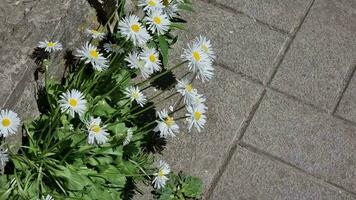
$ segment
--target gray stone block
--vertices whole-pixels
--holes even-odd
[[[311,0],[250,0],[214,0],[218,3],[232,8],[238,11],[245,13],[250,16],[261,21],[290,33],[297,27],[300,21],[306,12]]]
[[[266,95],[249,126],[242,140],[247,143],[273,155],[315,176],[344,188],[349,191],[356,192],[356,171],[355,167],[356,161],[356,154],[351,152],[356,152],[356,128],[327,114],[319,112],[311,107],[287,98],[283,95],[269,90]]]
[[[215,7],[211,4],[200,2],[194,4],[195,13],[184,13],[183,18],[188,21],[186,28],[189,31],[180,34],[182,41],[189,41],[195,37],[200,35],[204,35],[211,40],[217,56],[216,63],[227,66],[236,72],[240,72],[255,79],[262,81],[264,80],[266,74],[274,63],[274,59],[277,55],[286,37],[285,35],[271,30],[267,27],[259,24],[242,14],[233,14],[222,9]]]
[[[336,1],[336,0],[328,1],[315,1],[315,2],[310,12],[287,53],[272,83],[273,87],[297,97],[326,110],[332,111],[337,101],[339,95],[343,87],[343,80],[347,78],[350,68],[355,65],[356,51],[356,43],[351,41],[356,41],[356,19],[355,14],[356,6],[355,1],[351,0]]]
[[[341,100],[337,109],[336,114],[354,122],[356,122],[356,75],[354,75],[345,92]]]
[[[297,172],[290,167],[281,164],[240,147],[238,148],[215,189],[211,198],[209,199],[216,200],[264,200],[268,199],[279,200],[348,200],[354,199],[352,197],[340,191],[338,191],[333,187],[329,187],[323,184],[315,182],[303,174]]]
[[[225,154],[229,149],[230,144],[237,135],[244,118],[246,117],[252,105],[256,100],[258,94],[262,91],[261,87],[241,79],[240,77],[231,72],[221,68],[216,68],[216,76],[211,82],[204,84],[196,82],[199,93],[206,94],[207,98],[208,111],[207,118],[207,125],[203,131],[199,133],[198,132],[188,133],[184,132],[173,139],[169,140],[164,156],[167,161],[176,171],[183,170],[189,174],[196,175],[202,178],[207,189],[214,175],[217,171]],[[181,126],[187,126],[183,124]]]

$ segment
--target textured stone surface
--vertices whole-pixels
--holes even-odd
[[[343,81],[347,76],[347,74],[356,61],[356,43],[351,41],[356,41],[356,2],[352,0],[343,0],[341,1],[332,0],[328,1],[315,1],[315,2],[310,12],[292,44],[272,83],[273,86],[308,102],[327,110],[332,110],[336,103],[339,94],[342,89]]]
[[[39,40],[51,37],[59,21],[65,16],[70,4],[70,0],[56,0],[49,3],[43,3],[39,4],[35,1],[18,1],[10,3],[10,1],[1,1],[0,6],[4,12],[1,12],[3,16],[1,24],[0,47],[0,63],[1,67],[0,72],[1,89],[0,96],[0,106],[4,105],[8,97],[22,78],[27,69],[33,69],[32,62],[29,63],[29,56]]]
[[[247,143],[274,155],[316,176],[343,187],[350,191],[356,192],[356,154],[351,152],[356,152],[356,128],[345,124],[345,123],[332,117],[327,114],[319,113],[314,109],[310,107],[294,101],[274,92],[268,91],[266,96],[256,113],[243,139]]]
[[[341,192],[317,183],[305,176],[292,170],[291,167],[287,167],[278,163],[239,147],[235,153],[230,163],[227,167],[226,173],[222,177],[215,190],[212,196],[212,200],[261,200],[271,199],[276,200],[347,200],[354,199]]]
[[[200,2],[195,4],[194,8],[196,12],[194,13],[187,13],[183,16],[188,22],[186,29],[190,31],[181,35],[187,38],[192,39],[197,36],[201,35],[205,35],[213,41],[214,48],[218,56],[216,62],[227,66],[237,72],[241,72],[245,74],[261,81],[264,80],[265,74],[273,64],[273,60],[277,55],[280,48],[286,38],[284,35],[271,30],[267,27],[256,23],[251,19],[243,15],[237,14],[233,14],[203,2]]]
[[[356,122],[356,75],[354,75],[348,87],[343,96],[337,109],[336,114],[354,122]]]
[[[310,4],[311,0],[250,0],[214,0],[217,2],[224,5],[245,13],[250,16],[274,26],[287,32],[291,32],[298,24],[300,20],[304,15],[309,4]]]
[[[229,71],[217,67],[217,73],[215,78],[210,82],[205,84],[204,88],[198,87],[200,93],[205,93],[208,99],[207,104],[209,108],[207,116],[208,120],[206,128],[200,133],[188,133],[182,134],[175,138],[170,140],[165,153],[165,157],[167,161],[171,165],[173,169],[185,171],[192,174],[197,175],[203,179],[206,188],[210,184],[211,180],[219,166],[222,158],[238,131],[242,121],[245,118],[257,95],[262,90],[258,86],[243,80]],[[203,85],[199,83],[197,85]]]

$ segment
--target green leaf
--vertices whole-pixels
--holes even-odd
[[[160,51],[162,55],[163,65],[166,66],[167,66],[168,62],[168,47],[169,49],[168,43],[165,37],[163,36],[159,36],[158,39],[159,43]]]
[[[172,22],[170,26],[171,28],[175,28],[181,30],[186,30],[185,27],[186,26],[182,23],[174,23]]]
[[[80,191],[78,190],[83,190],[85,186],[89,185],[91,182],[89,178],[87,176],[83,175],[81,171],[77,169],[75,169],[71,166],[69,165],[67,166],[58,166],[59,170],[55,170],[55,175],[64,179],[65,181],[65,186],[70,190],[75,190]]]
[[[126,136],[126,133],[127,129],[125,125],[126,124],[121,122],[118,122],[111,124],[106,128],[110,131],[117,137],[122,137]]]
[[[114,113],[116,110],[109,105],[105,100],[102,100],[100,101],[94,106],[93,115],[103,117],[107,117]]]
[[[201,196],[203,189],[202,185],[204,184],[202,182],[199,178],[195,177],[190,177],[192,176],[185,178],[184,182],[182,185],[182,192],[183,192],[185,196],[192,198],[197,198]]]

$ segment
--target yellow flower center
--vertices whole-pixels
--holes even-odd
[[[170,0],[163,0],[163,5],[165,6],[169,6],[170,2]]]
[[[8,118],[4,118],[2,121],[2,125],[5,127],[9,127],[11,124],[11,120]]]
[[[196,111],[195,113],[194,111],[194,116],[195,120],[200,120],[202,115],[202,113],[198,111]]]
[[[134,92],[133,91],[132,96],[134,99],[138,99],[140,95],[139,92]]]
[[[68,101],[69,105],[72,107],[77,107],[78,103],[79,102],[75,99],[74,98],[70,98]]]
[[[159,170],[158,176],[162,178],[163,176],[164,178],[164,174],[163,170]]]
[[[201,48],[206,52],[204,53],[208,53],[209,50],[207,46],[203,44],[202,43]]]
[[[47,45],[49,47],[54,47],[55,45],[55,43],[53,42],[48,42]]]
[[[92,30],[92,33],[95,35],[99,35],[101,33],[95,30]]]
[[[101,130],[100,126],[98,125],[92,125],[90,130],[96,134],[98,134]]]
[[[165,123],[166,123],[168,127],[171,127],[174,123],[174,121],[173,117],[168,117],[165,119]]]
[[[157,24],[161,24],[161,18],[158,16],[157,16],[153,18],[154,23]]]
[[[192,84],[188,84],[187,86],[186,84],[186,89],[188,92],[192,92],[193,89]]]
[[[156,1],[154,0],[149,0],[147,4],[150,6],[156,6]]]
[[[137,24],[133,24],[131,27],[131,29],[132,31],[137,33],[138,32],[140,31],[140,26]]]
[[[90,50],[90,52],[89,53],[91,58],[98,59],[99,55],[99,53],[95,50]]]
[[[149,57],[149,60],[154,63],[155,61],[156,63],[156,56],[153,54],[152,53]]]
[[[194,51],[193,53],[193,57],[196,61],[200,61],[200,55],[198,51]]]

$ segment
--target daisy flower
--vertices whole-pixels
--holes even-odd
[[[173,1],[174,0],[163,0],[163,2],[162,2],[164,7],[163,7],[162,11],[170,18],[176,17],[177,15],[178,9],[178,5],[179,1],[178,3]]]
[[[7,154],[8,149],[2,150],[1,148],[0,150],[0,168],[3,168],[9,160],[8,157],[8,152]]]
[[[159,120],[156,121],[158,125],[155,127],[154,131],[157,132],[159,131],[160,132],[160,136],[166,138],[167,136],[171,136],[174,137],[175,135],[175,134],[179,133],[179,127],[174,120],[174,118],[169,116],[167,110],[164,109],[160,112],[158,112]]]
[[[16,133],[21,122],[17,114],[17,113],[14,112],[10,110],[1,110],[0,117],[0,136],[6,137],[9,135],[11,135],[16,134]]]
[[[101,122],[101,120],[98,116],[97,118],[90,117],[89,121],[86,122],[86,124],[88,131],[89,135],[88,136],[88,143],[91,144],[105,144],[108,140],[107,136],[109,135],[106,131],[106,126],[100,126]]]
[[[161,9],[163,8],[162,1],[160,0],[139,0],[139,2],[138,6],[143,7],[143,10],[146,11],[153,9]]]
[[[166,182],[169,180],[167,176],[170,172],[170,168],[168,164],[165,162],[161,160],[160,160],[158,164],[158,172],[153,174],[155,177],[152,183],[154,186],[154,188],[159,189],[165,186]]]
[[[206,107],[202,105],[198,105],[200,106],[188,106],[187,109],[188,113],[186,114],[188,123],[189,132],[190,132],[193,126],[200,132],[201,130],[204,126],[206,122],[206,118],[205,114],[206,110]]]
[[[202,36],[200,36],[196,38],[194,42],[194,46],[197,46],[201,48],[209,57],[212,61],[215,59],[215,54],[213,50],[212,51],[212,46],[210,40],[209,41],[206,37]]]
[[[119,31],[122,35],[126,37],[126,40],[131,40],[135,46],[142,46],[146,44],[148,40],[150,40],[151,37],[143,25],[139,22],[139,18],[135,15],[131,15],[126,17],[120,21],[118,27]]]
[[[167,15],[163,13],[161,9],[152,9],[154,10],[150,10],[147,17],[145,17],[145,19],[149,25],[149,28],[147,29],[151,30],[152,33],[156,33],[156,31],[158,35],[162,35],[166,32],[168,31],[170,23],[170,20],[169,20]]]
[[[127,131],[127,135],[124,141],[123,142],[123,146],[124,146],[128,145],[131,141],[133,136],[133,132],[131,128],[130,127]]]
[[[90,29],[86,29],[85,31],[87,35],[93,38],[94,39],[96,39],[101,40],[105,38],[106,34],[107,33],[96,31],[98,30]]]
[[[54,198],[50,195],[49,194],[45,197],[42,197],[42,200],[54,200]]]
[[[214,72],[213,74],[214,69],[212,66],[212,61],[209,57],[200,46],[196,45],[191,46],[189,45],[188,44],[188,48],[184,50],[182,57],[185,61],[188,61],[188,65],[189,69],[195,73],[197,73],[197,78],[202,80],[204,82],[210,80],[213,76]]]
[[[161,70],[161,66],[160,68],[161,63],[159,59],[159,55],[157,51],[153,48],[147,48],[149,49],[145,49],[140,55],[140,59],[142,59],[145,63],[145,68],[151,72],[157,72]]]
[[[190,82],[187,78],[185,78],[181,80],[178,80],[178,82],[176,86],[177,91],[182,94],[182,95],[184,98],[184,103],[188,104],[186,105],[191,105],[192,103],[193,97],[196,95],[197,91],[197,90],[193,88],[192,84]]]
[[[126,97],[131,99],[131,101],[136,101],[138,105],[139,104],[142,108],[144,105],[147,101],[147,100],[143,93],[141,92],[140,91],[138,87],[134,87],[130,86],[132,87],[126,88],[124,93],[126,96]]]
[[[59,101],[62,113],[63,112],[65,112],[69,114],[73,117],[75,116],[75,113],[79,114],[79,116],[81,116],[85,113],[87,101],[85,99],[83,94],[79,91],[75,89],[72,89],[72,90],[60,95],[60,99],[61,98]]]
[[[206,97],[205,99],[204,95],[196,93],[192,96],[191,101],[191,105],[194,107],[201,107],[201,108],[206,110],[207,108],[204,104],[206,100]]]
[[[150,69],[145,66],[145,62],[140,58],[138,52],[135,51],[130,53],[129,54],[125,59],[129,64],[127,65],[132,69],[139,69],[143,78],[146,79],[153,73]]]
[[[101,71],[107,68],[108,68],[108,60],[100,53],[99,52],[97,48],[88,42],[81,48],[82,49],[77,50],[77,55],[80,59],[85,61],[86,64],[91,63],[91,64],[95,70]]]
[[[57,41],[50,41],[47,40],[39,42],[38,47],[41,48],[46,49],[44,50],[50,53],[56,51],[62,50],[62,44]]]

